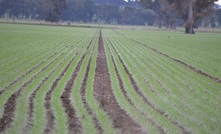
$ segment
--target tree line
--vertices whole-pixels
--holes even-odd
[[[66,8],[66,0],[0,0],[0,15],[3,16],[10,18],[29,18],[40,19],[44,19],[47,21],[55,22],[59,21],[60,18],[62,13]]]
[[[53,22],[57,22],[60,20],[68,21],[83,22],[105,23],[108,24],[121,24],[140,25],[144,25],[145,23],[149,25],[153,25],[155,18],[155,12],[148,10],[144,10],[133,5],[138,3],[132,2],[126,2],[123,0],[95,0],[97,1],[91,0],[0,0],[0,17],[19,18],[43,19],[46,21]]]
[[[218,0],[135,0],[129,0],[127,3],[123,0],[57,0],[0,0],[0,15],[3,17],[18,18],[22,18],[43,19],[50,22],[57,22],[60,20],[70,21],[85,22],[103,23],[114,24],[147,25],[152,25],[156,24],[160,27],[163,25],[169,28],[176,28],[177,25],[184,25],[187,33],[194,33],[193,27],[197,26],[199,20],[205,17],[210,16],[211,24],[215,25],[215,22],[218,22],[221,26],[221,19],[220,10],[216,11],[214,3]]]
[[[210,15],[216,11],[215,6],[215,2],[219,0],[138,0],[144,8],[151,9],[157,14],[158,19],[159,27],[161,27],[162,19],[165,19],[168,27],[171,26],[171,28],[174,28],[176,18],[180,17],[184,22],[185,32],[188,33],[194,33],[193,27],[195,26],[198,20],[202,19],[202,18]]]

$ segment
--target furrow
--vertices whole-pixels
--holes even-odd
[[[27,75],[29,74],[34,70],[44,63],[45,63],[46,59],[45,61],[43,61],[38,64],[34,67],[26,72],[15,80],[10,83],[10,84],[0,91],[0,96],[8,89],[14,85]],[[57,52],[54,53],[54,54],[47,58],[48,61],[49,59],[57,54]]]
[[[45,105],[47,120],[46,129],[44,131],[45,133],[49,133],[53,132],[54,128],[55,120],[55,114],[54,116],[51,104],[51,100],[52,94],[57,86],[57,85],[59,81],[64,75],[74,60],[75,58],[79,53],[77,52],[75,55],[68,64],[58,77],[53,83],[50,90],[46,93],[45,102],[44,106]],[[83,46],[80,48],[83,48],[84,44]]]
[[[116,72],[119,83],[119,85],[125,97],[130,104],[131,105],[137,110],[144,116],[145,116],[145,114],[139,110],[137,109],[135,105],[127,94],[127,93],[124,87],[123,82],[118,70],[112,54],[109,48],[109,47],[108,45],[108,49],[111,54],[110,53],[112,61],[112,62],[114,65],[115,72]],[[167,133],[162,129],[162,127],[158,125],[158,124],[153,121],[153,119],[149,118],[146,119],[153,125],[156,126],[156,127],[160,133],[165,134]]]
[[[9,128],[12,122],[13,122],[14,114],[16,106],[16,104],[17,100],[28,85],[42,72],[46,69],[59,57],[65,53],[62,53],[61,55],[56,58],[43,68],[34,76],[31,79],[24,83],[22,87],[10,96],[6,103],[5,102],[4,108],[4,112],[1,119],[0,120],[0,132],[4,132],[7,128]]]
[[[191,70],[200,74],[220,84],[221,84],[221,79],[220,79],[217,77],[215,77],[205,72],[204,72],[201,70],[197,68],[182,61],[172,57],[158,50],[147,45],[142,43],[139,41],[133,39],[124,35],[119,33],[120,32],[114,31],[117,33],[137,43],[143,46],[147,47],[151,50],[156,52],[174,61],[190,69]]]
[[[122,59],[119,54],[111,42],[111,46],[112,46],[120,61],[123,66],[125,71],[129,77],[130,80],[134,88],[138,95],[142,98],[144,102],[148,104],[151,108],[155,109],[156,111],[162,115],[164,114],[164,111],[161,110],[155,107],[154,104],[151,103],[142,93],[137,85],[137,84],[132,75],[129,71]]]
[[[112,119],[114,126],[120,133],[140,133],[140,126],[133,121],[119,105],[116,100],[112,92],[111,85],[110,77],[107,64],[103,41],[102,36],[102,34],[100,30],[99,42],[97,59],[96,64],[95,77],[94,84],[93,89],[94,87],[94,92],[95,98],[99,101],[101,106],[107,113],[110,117],[110,119]]]
[[[31,128],[33,126],[34,120],[33,118],[35,101],[36,95],[37,93],[49,78],[61,65],[64,62],[60,62],[58,66],[45,77],[37,87],[30,96],[29,98],[29,102],[28,106],[29,104],[28,111],[28,117],[27,122],[24,128],[23,129],[24,132],[28,132]],[[61,53],[54,61],[58,59],[58,58],[64,54],[65,53]]]
[[[158,96],[163,99],[170,97],[172,99],[173,97],[173,103],[175,103],[175,105],[170,103],[167,105],[169,106],[177,112],[179,111],[179,116],[183,117],[187,117],[185,119],[189,120],[192,124],[199,125],[200,125],[199,122],[210,122],[211,117],[212,113],[214,115],[215,111],[219,109],[212,107],[216,105],[216,102],[211,102],[212,100],[210,96],[212,95],[208,94],[207,94],[207,92],[209,88],[211,91],[211,87],[207,88],[201,85],[200,89],[195,87],[194,86],[200,83],[193,82],[196,80],[191,80],[191,75],[189,78],[185,76],[183,76],[187,74],[185,72],[183,73],[179,72],[178,70],[182,68],[178,67],[177,66],[177,65],[172,65],[175,67],[176,73],[170,73],[173,72],[174,68],[167,69],[165,68],[170,62],[174,64],[178,64],[177,63],[172,61],[172,59],[169,63],[165,61],[165,65],[159,62],[155,55],[153,56],[151,64],[142,66],[145,68],[150,65],[152,69],[150,70],[154,69],[155,71],[156,76],[162,74],[158,72],[162,72],[163,74],[162,76],[158,77],[159,81],[159,82],[163,80],[163,84],[167,88],[167,86],[168,86],[172,89],[174,88],[179,90],[173,91],[175,90],[170,90],[173,92],[176,92],[176,94],[172,94],[172,95],[167,97],[165,96]],[[143,51],[141,55],[139,55],[140,59],[143,59],[140,61],[143,65],[144,58],[143,57],[147,56],[148,58],[152,56],[151,53],[148,57],[146,54],[142,54],[147,52]],[[197,120],[193,118],[188,116],[189,114],[187,113],[194,113],[190,115],[196,114],[198,114],[194,116],[198,117],[200,114],[202,118],[198,118]],[[176,107],[181,105],[186,108],[183,110],[177,109],[178,108]],[[211,108],[213,110],[209,110],[210,112],[210,116],[209,116],[204,112]],[[195,83],[194,85],[193,83],[193,88],[188,84],[190,83],[186,83],[187,81]],[[201,128],[201,132],[206,131],[204,130],[209,126],[203,126],[205,129],[202,129]],[[178,93],[180,97],[181,96],[186,97],[184,98],[177,98]],[[161,67],[159,68],[153,64],[156,64]],[[180,73],[183,77],[179,76],[176,76]],[[196,94],[199,98],[201,98],[196,100]],[[152,52],[152,53],[157,55],[159,53]],[[164,58],[166,57],[161,55],[160,57]],[[206,89],[207,91],[202,91],[202,89]],[[179,124],[181,131],[181,127],[185,128]],[[187,70],[189,69],[185,67],[184,67],[183,68]],[[131,48],[131,52],[135,51]],[[191,126],[188,126],[188,124],[185,125],[191,128]],[[196,73],[192,74],[189,72],[192,76]],[[170,77],[174,78],[172,81]],[[171,122],[175,122],[172,120],[171,118]],[[170,85],[165,85],[167,83]],[[204,99],[207,97],[209,99]],[[176,81],[176,84],[173,82]],[[166,58],[168,60],[171,60],[167,58]],[[163,72],[166,72],[166,74],[164,73]],[[204,105],[201,104],[204,103]],[[141,51],[136,51],[139,52]],[[210,92],[213,93],[215,92]],[[210,105],[213,104],[215,105]]]
[[[74,82],[79,71],[83,61],[90,46],[91,45],[94,38],[90,41],[90,42],[87,48],[77,65],[77,66],[73,72],[71,78],[67,83],[65,87],[64,91],[61,96],[60,98],[62,102],[62,104],[68,117],[68,121],[69,131],[71,133],[82,133],[82,127],[80,122],[76,115],[76,112],[73,105],[72,104],[70,98],[72,87],[73,89]]]
[[[4,88],[0,91],[0,96],[7,90],[18,82],[22,80],[25,76],[29,74],[44,63],[46,63],[44,62],[50,59],[54,56],[57,55],[58,51],[56,52],[51,55],[49,56],[51,57],[49,57],[43,61],[42,61],[34,67],[29,70],[20,76],[16,79],[14,80],[10,83]],[[68,48],[69,47],[69,48],[73,47],[75,45],[70,46],[70,47],[67,45],[66,46],[59,50],[60,51],[61,51]]]
[[[185,134],[189,133],[191,133],[187,131],[184,127],[185,126],[180,125],[178,122],[174,121],[167,117],[169,116],[167,114],[163,114],[171,123],[178,127],[181,131],[181,132]],[[159,84],[162,89],[163,89],[168,93],[170,93],[166,91],[168,91],[163,85],[160,81],[155,78],[154,78],[158,84]],[[147,69],[146,68],[146,70],[147,70]],[[138,71],[139,71],[139,70],[138,69]],[[148,71],[149,71],[149,70],[148,69]]]
[[[46,123],[47,121],[46,127],[44,131],[44,133],[52,133],[54,129],[55,125],[55,116],[53,112],[51,101],[52,97],[52,95],[57,86],[57,85],[60,80],[64,75],[67,71],[75,59],[77,55],[78,57],[79,52],[76,52],[76,54],[74,56],[64,69],[59,75],[53,83],[50,89],[46,94],[44,105],[46,110],[46,116],[47,120]],[[81,51],[85,45],[85,44],[80,48]]]
[[[132,101],[127,94],[123,84],[123,82],[118,70],[115,62],[112,54],[108,45],[108,50],[111,56],[111,59],[114,66],[115,72],[116,72],[119,83],[119,85],[125,97],[130,104],[130,105],[134,106],[134,105]]]
[[[140,90],[139,87],[138,87],[136,82],[133,77],[130,73],[128,69],[123,61],[117,51],[114,47],[111,41],[110,39],[110,41],[112,46],[114,50],[117,54],[119,59],[123,66],[130,79],[131,83],[132,83],[134,88],[138,95],[140,95],[144,102],[147,104],[158,113],[163,116],[169,121],[176,126],[181,130],[181,132],[185,134],[190,133],[190,132],[185,129],[182,125],[178,124],[178,122],[176,122],[169,118],[167,114],[165,113],[166,112],[156,107],[151,101],[146,98]]]
[[[44,104],[45,106],[47,118],[45,119],[47,119],[47,123],[46,128],[44,131],[46,133],[48,133],[54,130],[54,126],[55,122],[54,123],[55,118],[55,114],[54,116],[51,104],[51,100],[52,94],[56,87],[60,79],[61,79],[68,69],[73,61],[74,61],[75,57],[79,54],[77,52],[76,54],[68,64],[66,67],[59,76],[53,83],[50,90],[46,93],[45,104]]]
[[[82,94],[81,98],[85,108],[86,108],[87,112],[91,115],[96,128],[99,134],[104,133],[104,131],[102,127],[101,126],[101,125],[96,116],[93,112],[88,103],[86,99],[86,94],[85,96],[86,92],[86,87],[88,79],[90,68],[92,57],[91,55],[86,69],[86,73],[84,77],[83,82],[81,86],[82,86],[81,89],[81,96]],[[94,52],[94,48],[93,46],[93,50]]]

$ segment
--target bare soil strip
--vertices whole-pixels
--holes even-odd
[[[93,51],[88,63],[86,70],[86,73],[84,77],[83,82],[81,86],[81,98],[85,108],[86,108],[87,112],[91,115],[96,128],[98,133],[100,134],[104,133],[104,131],[99,121],[94,113],[90,107],[86,99],[86,94],[85,96],[86,92],[86,86],[89,74],[90,68],[92,57],[94,51],[94,47],[93,46]]]
[[[133,121],[127,114],[119,105],[116,100],[113,93],[112,92],[110,77],[110,75],[108,69],[104,47],[101,30],[100,33],[98,50],[98,52],[96,64],[95,77],[93,89],[94,89],[94,94],[95,98],[99,101],[101,106],[107,113],[110,117],[110,118],[113,122],[114,127],[116,128],[119,133],[123,133],[127,134],[134,133],[141,133],[140,126]]]
[[[47,118],[46,116],[47,122],[46,127],[44,131],[44,133],[53,133],[55,125],[55,115],[54,115],[52,107],[51,102],[52,95],[54,91],[57,86],[57,85],[60,80],[64,75],[66,73],[70,66],[73,62],[76,57],[79,54],[78,51],[68,64],[65,68],[56,79],[53,83],[50,89],[46,94],[45,101],[44,106],[45,104],[46,114]],[[82,45],[81,49],[80,50],[85,46],[86,45]]]
[[[202,71],[202,70],[199,69],[180,60],[174,58],[156,49],[149,46],[138,41],[124,35],[119,33],[116,31],[115,32],[137,43],[150,49],[151,50],[156,52],[176,62],[186,67],[187,67],[193,71],[198,73],[208,78],[209,78],[218,83],[221,84],[221,79],[217,77],[212,76],[212,75]]]
[[[67,83],[65,87],[64,91],[61,96],[60,98],[62,102],[63,106],[68,117],[69,132],[72,133],[76,134],[77,133],[82,133],[82,127],[80,122],[76,115],[76,112],[73,105],[72,104],[70,99],[71,95],[72,87],[73,89],[74,82],[81,67],[83,61],[89,48],[91,45],[94,38],[93,38],[89,44],[87,48],[77,65],[77,66],[73,72],[71,77],[69,81]]]
[[[123,66],[125,71],[129,77],[130,80],[133,86],[133,87],[137,93],[143,100],[144,102],[148,104],[151,108],[155,109],[158,113],[163,114],[165,113],[161,110],[155,107],[154,104],[151,103],[143,94],[140,90],[138,86],[137,85],[137,84],[132,75],[129,71],[122,59],[119,54],[115,48],[111,42],[111,44],[120,61]]]
[[[122,91],[122,92],[127,100],[130,104],[130,105],[134,106],[133,102],[132,101],[129,96],[128,96],[123,84],[123,82],[118,70],[115,62],[112,54],[110,50],[109,45],[106,46],[108,46],[108,50],[111,56],[112,62],[114,66],[115,72],[116,72],[119,83],[120,88]]]
[[[54,123],[55,117],[56,116],[54,116],[52,108],[51,103],[52,94],[55,89],[56,88],[59,81],[61,79],[68,69],[73,61],[74,61],[75,57],[79,54],[77,52],[76,55],[71,60],[66,67],[59,76],[53,83],[50,89],[46,94],[45,102],[44,106],[45,105],[47,119],[47,123],[46,128],[44,132],[47,133],[49,133],[53,131],[54,130],[54,126],[55,122]]]
[[[37,87],[30,96],[29,99],[28,105],[29,103],[28,111],[28,117],[27,122],[24,128],[23,127],[23,132],[28,132],[33,125],[34,121],[33,117],[34,109],[36,95],[37,93],[47,80],[58,68],[63,62],[60,62],[62,63],[58,63],[60,64],[46,76]],[[53,62],[57,59],[65,53],[61,53]]]
[[[173,124],[179,128],[182,133],[187,134],[192,133],[190,132],[183,127],[185,126],[180,125],[178,122],[174,121],[170,118],[167,116],[169,115],[165,114],[167,113],[158,108],[147,99],[142,93],[137,85],[135,80],[133,78],[126,66],[118,53],[114,47],[112,43],[111,44],[114,49],[114,50],[118,55],[120,61],[124,67],[124,68],[130,79],[132,84],[133,84],[135,90],[141,97],[145,103],[146,103],[157,112],[162,115],[167,119]],[[130,38],[115,31],[117,33],[134,41],[136,41]],[[136,42],[138,42],[137,40]]]
[[[61,55],[56,58],[48,64],[43,68],[34,76],[29,80],[23,84],[23,86],[21,88],[11,95],[7,101],[4,106],[4,112],[2,118],[0,120],[0,132],[4,132],[7,128],[9,128],[12,122],[13,122],[14,114],[16,106],[17,100],[28,85],[42,72],[46,69],[59,57],[63,54],[63,52]]]
[[[111,55],[112,62],[114,65],[115,72],[116,72],[119,83],[119,85],[123,93],[123,94],[127,100],[130,104],[131,105],[138,111],[143,115],[144,115],[144,113],[137,109],[135,105],[127,94],[127,93],[124,87],[123,82],[118,70],[112,54],[109,48],[109,47],[108,45],[108,49]],[[152,125],[156,126],[156,127],[160,133],[161,132],[162,134],[166,134],[162,128],[162,127],[155,123],[151,118],[147,118],[148,121],[151,122]]]

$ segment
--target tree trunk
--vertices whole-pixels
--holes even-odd
[[[162,28],[162,19],[161,15],[158,15],[157,20],[159,30],[160,29]]]
[[[188,34],[195,34],[193,27],[190,28],[188,27],[185,28],[185,33]]]
[[[185,33],[190,34],[195,34],[193,28],[194,23],[193,12],[193,0],[189,0],[188,13],[188,19],[186,23],[188,23],[185,28]]]

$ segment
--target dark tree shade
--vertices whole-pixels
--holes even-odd
[[[95,0],[67,0],[67,9],[63,12],[62,17],[64,20],[77,21],[91,22],[94,14],[95,12],[96,7],[94,1]]]
[[[47,21],[54,22],[58,22],[63,11],[66,7],[66,0],[41,0],[40,6],[44,12],[46,22]]]

